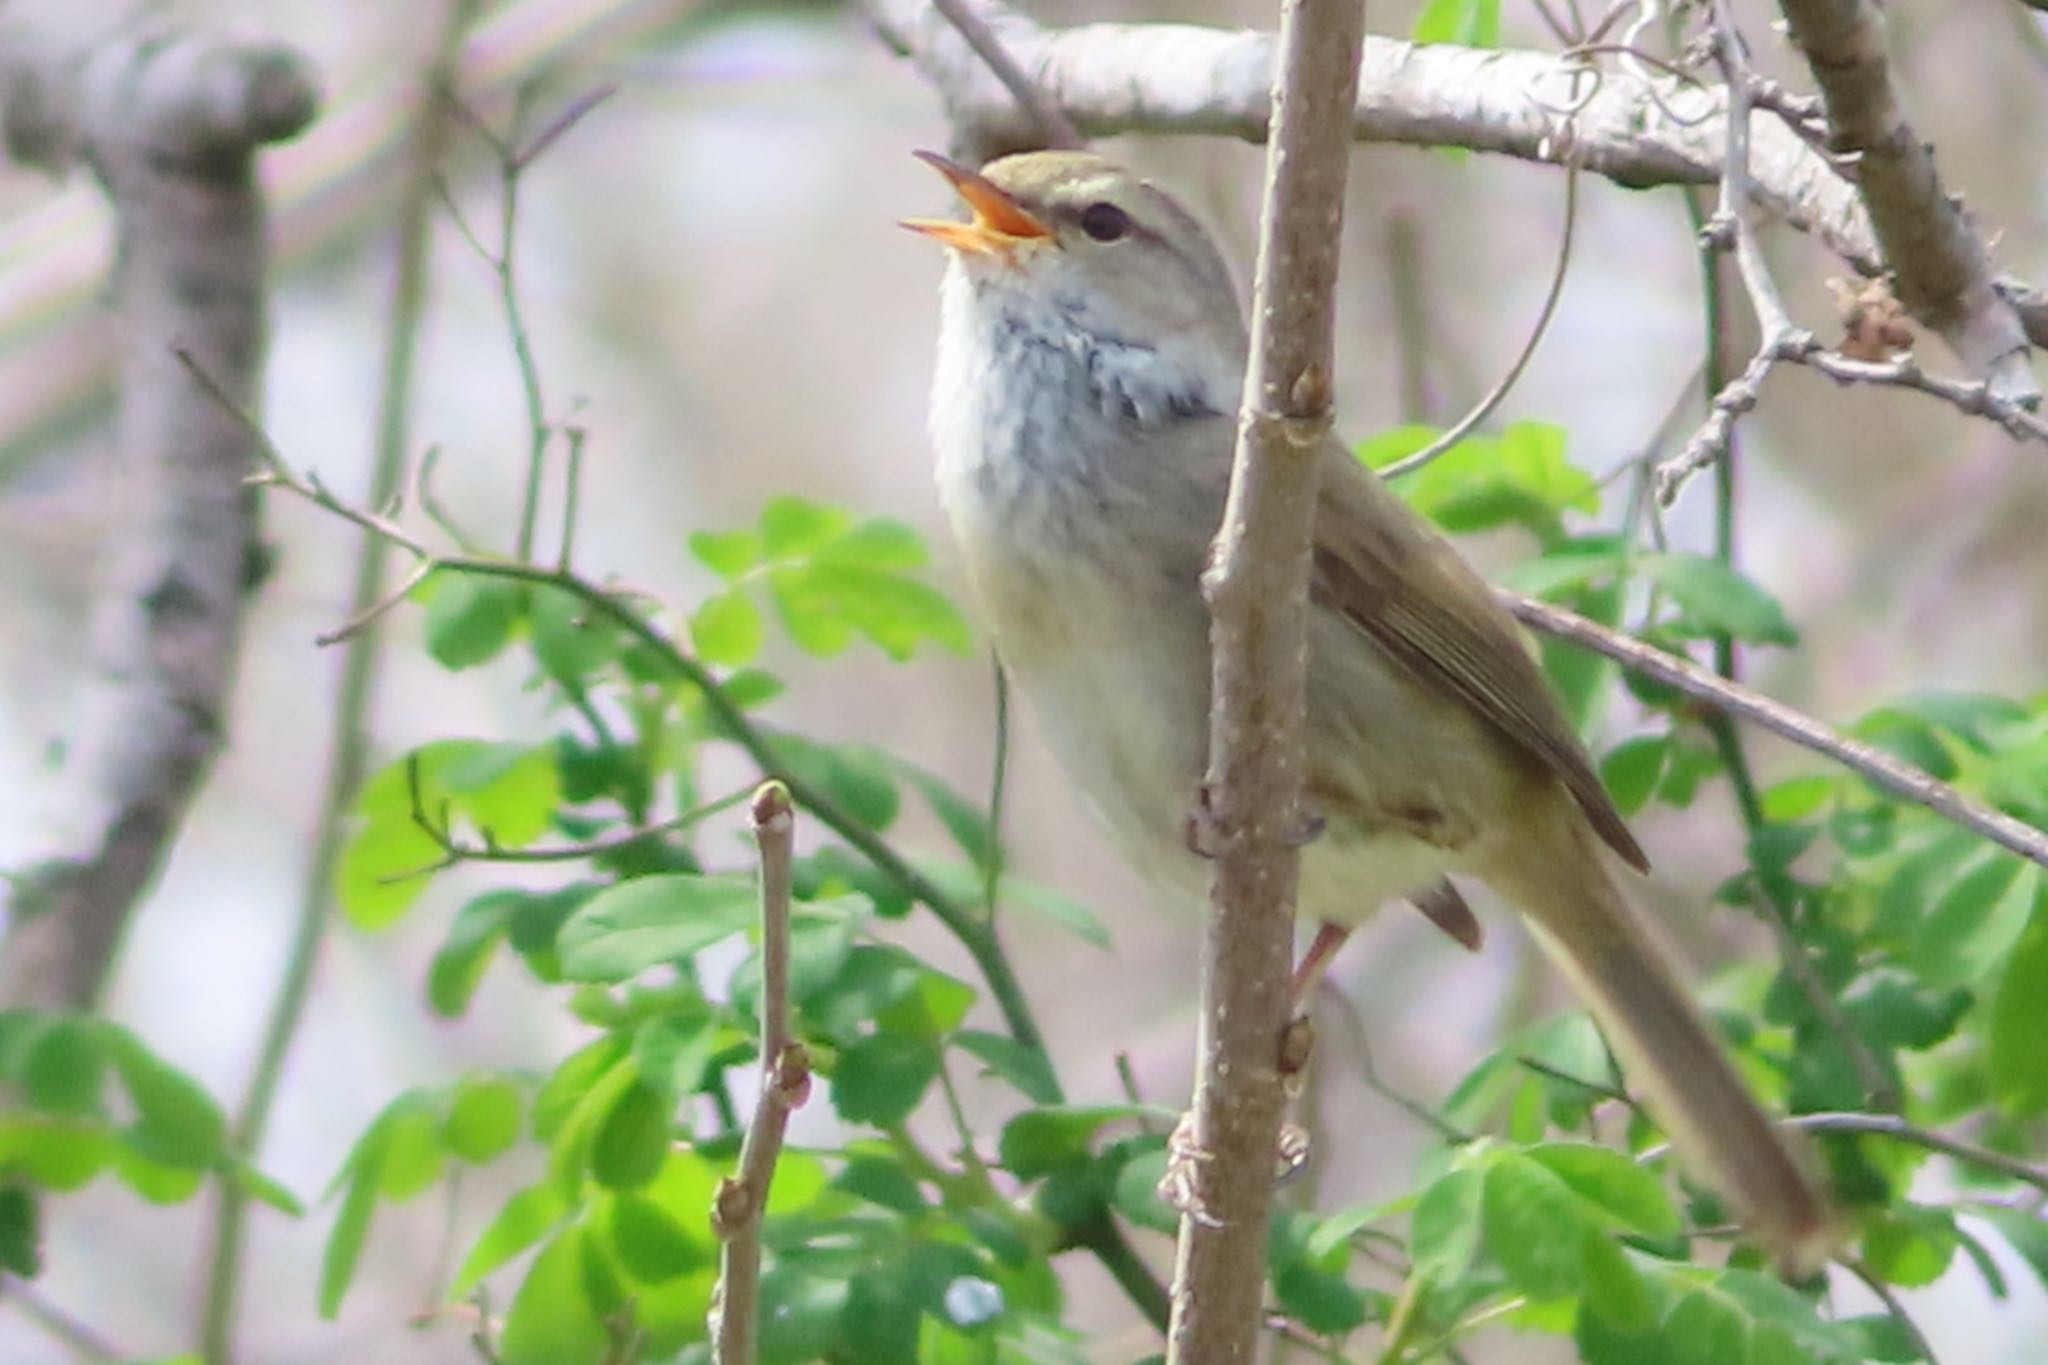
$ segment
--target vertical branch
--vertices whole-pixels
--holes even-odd
[[[1940,333],[1976,378],[1986,381],[1991,394],[2029,409],[2040,403],[2041,391],[2029,368],[2028,336],[2013,306],[1998,290],[1989,253],[1940,179],[1931,149],[1909,124],[1890,77],[1882,6],[1866,0],[1779,0],[1791,37],[1808,61],[1826,109],[1831,147],[1854,160],[1856,185],[1901,302],[1916,317]]]
[[[1205,952],[1201,1055],[1195,1099],[1193,1197],[1180,1225],[1167,1360],[1182,1365],[1252,1361],[1258,1336],[1277,1139],[1289,1067],[1287,1022],[1293,917],[1301,839],[1306,600],[1319,467],[1331,423],[1333,296],[1363,21],[1359,0],[1285,0],[1275,79],[1249,361],[1229,499],[1204,588],[1213,615],[1214,687],[1209,767],[1196,820],[1217,860]]]
[[[327,752],[327,774],[286,961],[270,1007],[247,1088],[234,1119],[236,1144],[252,1156],[262,1143],[290,1047],[302,1021],[333,902],[333,884],[343,842],[343,824],[364,774],[369,748],[369,721],[382,645],[370,614],[384,596],[391,541],[369,534],[361,539],[348,616],[366,624],[346,639]],[[372,508],[388,509],[402,484],[410,433],[417,344],[428,288],[432,186],[445,158],[450,134],[449,95],[454,82],[462,36],[475,15],[479,0],[445,0],[441,29],[427,61],[422,96],[410,140],[408,178],[397,216],[396,261],[381,378],[375,461],[366,502]],[[210,1265],[200,1327],[201,1348],[209,1365],[228,1365],[232,1359],[249,1196],[237,1182],[220,1181],[211,1235]]]
[[[314,117],[319,100],[309,70],[290,50],[159,38],[111,43],[83,57],[41,62],[11,54],[0,77],[10,155],[57,170],[76,155],[90,165],[112,204],[120,243],[113,293],[120,341],[116,517],[88,628],[91,673],[78,684],[77,726],[56,788],[44,803],[49,823],[38,861],[13,881],[0,953],[0,1001],[12,1006],[88,1007],[99,997],[132,912],[158,874],[225,733],[243,609],[260,557],[253,495],[244,482],[252,467],[251,436],[200,388],[171,354],[175,345],[192,352],[239,402],[249,403],[260,389],[268,266],[264,200],[253,169],[257,148],[296,136]]]
[[[772,780],[757,790],[749,811],[759,850],[761,877],[762,984],[760,1002],[762,1081],[755,1112],[744,1137],[737,1174],[722,1181],[712,1211],[713,1230],[722,1242],[720,1275],[708,1318],[715,1365],[753,1365],[758,1330],[761,1222],[790,1114],[809,1095],[810,1075],[805,1048],[791,1040],[789,1029],[788,981],[793,813],[789,789]]]

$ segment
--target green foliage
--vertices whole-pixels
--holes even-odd
[[[302,1207],[288,1189],[246,1164],[229,1139],[227,1120],[219,1105],[194,1079],[159,1056],[132,1032],[107,1019],[61,1012],[0,1010],[0,1086],[11,1098],[0,1118],[0,1271],[28,1278],[39,1272],[44,1197],[73,1192],[110,1173],[148,1203],[186,1203],[200,1192],[209,1178],[231,1183],[281,1212],[297,1217]]]
[[[1500,0],[1429,0],[1413,25],[1412,36],[1416,43],[1450,43],[1487,48],[1499,46]]]
[[[334,1313],[370,1246],[377,1211],[527,1144],[545,1152],[545,1171],[493,1211],[446,1286],[454,1299],[494,1287],[506,1362],[700,1361],[720,1254],[709,1211],[736,1163],[758,1056],[758,906],[749,848],[713,830],[733,797],[706,795],[704,774],[742,758],[791,785],[808,814],[791,934],[791,1021],[841,1133],[833,1145],[785,1150],[764,1217],[763,1361],[1072,1362],[1091,1354],[1068,1324],[1059,1259],[1105,1235],[1156,1240],[1178,1222],[1159,1194],[1172,1116],[1138,1105],[1071,1105],[1048,1057],[1025,1040],[976,936],[985,914],[1027,916],[1105,948],[1109,938],[1089,908],[1011,875],[985,802],[874,746],[774,728],[753,713],[779,693],[769,622],[803,652],[831,656],[865,639],[893,658],[970,643],[961,615],[920,577],[925,550],[907,527],[785,497],[743,530],[694,534],[687,547],[717,586],[669,617],[558,580],[456,576],[428,587],[429,650],[445,667],[521,667],[563,720],[542,742],[436,741],[398,758],[366,784],[339,880],[350,918],[373,930],[420,906],[444,866],[537,860],[451,911],[424,987],[432,1011],[460,1016],[501,957],[583,1023],[588,1040],[539,1076],[480,1073],[398,1097],[363,1133],[338,1176],[320,1307]],[[1889,1317],[1845,1318],[1714,1245],[1726,1216],[1663,1158],[1651,1118],[1618,1102],[1623,1078],[1589,1020],[1569,1014],[1517,1029],[1436,1101],[1443,1134],[1404,1194],[1381,1205],[1277,1214],[1267,1253],[1274,1308],[1339,1353],[1438,1359],[1483,1325],[1570,1339],[1588,1365],[1694,1362],[1812,1365],[1915,1359],[1911,1335]],[[1799,1113],[1868,1109],[1875,1084],[1928,1126],[1971,1114],[1991,1148],[2023,1152],[2047,1108],[2048,892],[2038,871],[1844,772],[1812,768],[1759,789],[1747,856],[1720,899],[1785,923],[1806,967],[1748,966],[1710,989],[1739,1064],[1770,1100]],[[1520,422],[1497,437],[1471,437],[1397,487],[1449,531],[1503,533],[1531,547],[1510,581],[1680,651],[1717,639],[1793,649],[1796,625],[1768,590],[1713,557],[1636,545],[1630,526],[1600,527],[1601,493],[1553,426]],[[4,1053],[59,1141],[0,1126],[0,1265],[20,1264],[33,1248],[34,1207],[13,1197],[25,1171],[45,1188],[136,1160],[227,1163],[188,1091],[131,1076],[124,1052],[54,1028]],[[1979,1166],[1957,1167],[1965,1198],[1916,1204],[1905,1197],[1927,1149],[1880,1134],[1819,1134],[1864,1272],[1901,1288],[1972,1273],[2005,1292],[1993,1248],[2002,1241],[2048,1280],[2045,1225],[1999,1202],[2012,1182]],[[2048,816],[2048,708],[2036,701],[1945,695],[1899,698],[1858,723],[1858,734],[2031,821]],[[1624,812],[1724,799],[1730,751],[1675,692],[1630,680],[1629,733],[1605,745],[1599,769]],[[1582,726],[1617,706],[1612,668],[1579,652],[1545,649],[1545,665]],[[962,978],[901,945],[893,923],[936,901],[980,973]],[[1492,42],[1496,6],[1432,3],[1417,34],[1431,40]],[[118,1079],[137,1098],[137,1124],[82,1141],[99,1087]],[[904,860],[881,842],[926,815],[947,857]],[[1434,437],[1413,427],[1367,441],[1360,458],[1383,468]],[[965,1084],[1000,1117],[979,1133],[966,1127]]]

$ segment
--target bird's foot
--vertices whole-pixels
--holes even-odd
[[[1214,1153],[1202,1147],[1197,1140],[1195,1114],[1185,1112],[1167,1142],[1167,1168],[1157,1187],[1160,1198],[1179,1214],[1205,1226],[1220,1227],[1222,1222],[1209,1213],[1200,1193],[1200,1171],[1204,1165],[1214,1160]],[[1309,1131],[1299,1123],[1283,1123],[1275,1146],[1274,1182],[1276,1186],[1291,1182],[1306,1169],[1313,1147]]]

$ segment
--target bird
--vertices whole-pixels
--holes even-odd
[[[1226,501],[1249,338],[1232,274],[1210,233],[1168,190],[1096,152],[1058,150],[1007,155],[978,170],[920,151],[967,205],[969,219],[908,218],[903,225],[947,247],[929,420],[939,497],[1000,660],[1066,774],[1139,872],[1171,891],[1200,897],[1209,873],[1187,838],[1186,814],[1206,770],[1211,673],[1209,619],[1200,581]],[[1304,802],[1321,832],[1302,849],[1297,908],[1321,928],[1298,985],[1345,934],[1390,900],[1412,898],[1453,935],[1471,942],[1477,926],[1448,876],[1473,877],[1516,907],[1603,1028],[1624,1070],[1681,1155],[1790,1274],[1807,1276],[1826,1264],[1835,1220],[1803,1146],[1761,1109],[1621,885],[1622,869],[1647,872],[1647,858],[1613,804],[1518,628],[1460,553],[1332,436],[1320,457],[1307,636]]]

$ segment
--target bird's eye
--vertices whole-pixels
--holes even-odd
[[[1132,226],[1130,216],[1115,204],[1104,201],[1091,204],[1082,214],[1079,221],[1084,232],[1091,238],[1099,242],[1113,242],[1126,236]]]

